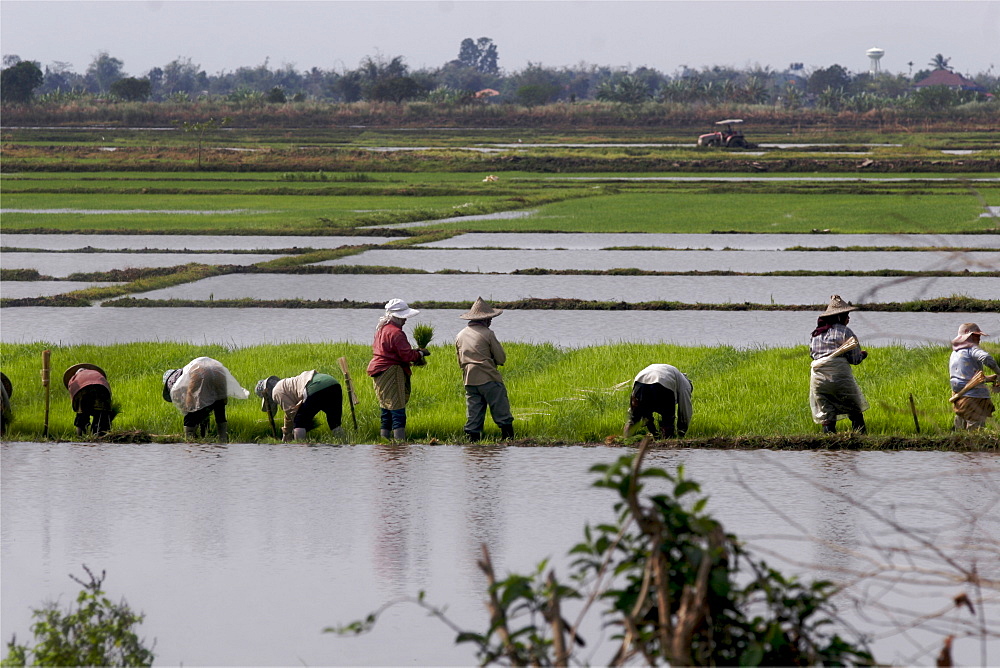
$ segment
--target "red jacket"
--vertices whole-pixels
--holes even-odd
[[[384,371],[394,365],[401,365],[409,375],[411,363],[421,358],[421,353],[412,347],[401,327],[390,321],[376,332],[373,344],[373,358],[366,369],[369,376],[374,376]]]

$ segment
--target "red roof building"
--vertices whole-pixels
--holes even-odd
[[[937,69],[932,72],[925,78],[914,84],[914,88],[920,88],[937,85],[959,90],[967,90],[981,92],[986,92],[986,89],[975,82],[949,70]]]

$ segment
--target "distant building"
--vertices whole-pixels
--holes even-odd
[[[930,86],[945,86],[952,89],[972,91],[985,93],[987,90],[975,82],[949,70],[937,69],[932,72],[925,78],[914,84],[914,88],[922,88]]]

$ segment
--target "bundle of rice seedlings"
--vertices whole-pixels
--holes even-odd
[[[418,348],[426,349],[433,337],[434,329],[431,324],[421,323],[414,326],[413,331],[413,336]],[[426,365],[426,359],[422,358],[413,364],[417,366],[422,366]]]

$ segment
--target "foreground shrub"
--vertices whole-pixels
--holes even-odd
[[[8,655],[2,662],[2,666],[150,666],[155,658],[151,648],[147,648],[134,632],[133,627],[141,623],[145,615],[134,613],[124,599],[116,604],[107,598],[102,589],[105,573],[95,576],[87,567],[83,566],[89,578],[89,583],[69,575],[83,587],[76,599],[76,608],[64,611],[54,602],[47,603],[44,607],[31,611],[35,622],[31,627],[35,637],[36,646],[18,645],[15,635],[8,644]]]

